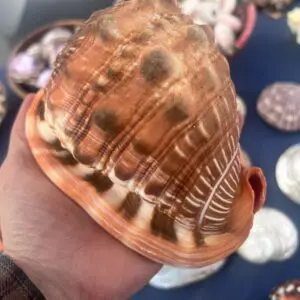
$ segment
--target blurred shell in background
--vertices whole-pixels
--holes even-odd
[[[210,265],[200,268],[178,268],[166,265],[164,265],[160,271],[150,280],[150,285],[156,288],[163,289],[169,289],[182,287],[205,279],[211,276],[215,273],[219,271],[225,264],[226,260],[222,260]]]
[[[18,96],[23,97],[30,93],[36,93],[40,88],[44,88],[50,79],[56,58],[63,49],[68,41],[72,38],[77,29],[83,22],[83,20],[64,20],[43,26],[32,33],[19,44],[14,51],[8,65],[8,75],[10,86]]]
[[[296,203],[300,204],[300,144],[296,144],[288,148],[280,157],[277,163],[276,168],[276,177],[277,183],[281,191],[289,198]]]
[[[293,0],[252,0],[255,5],[259,8],[263,10],[266,14],[270,16],[271,18],[276,19],[283,17],[286,9],[295,1]]]
[[[260,116],[265,122],[274,127],[282,131],[291,132],[296,131],[300,131],[300,85],[295,83],[283,82],[278,82],[280,83],[275,83],[268,86],[264,89],[259,97],[257,104],[257,111]]]
[[[264,204],[266,187],[265,178],[259,167],[241,168],[236,90],[232,81],[228,62],[215,45],[211,28],[194,24],[191,18],[183,15],[175,1],[141,1],[135,0],[94,13],[59,56],[49,85],[34,97],[31,108],[27,116],[27,136],[32,152],[41,168],[51,181],[59,187],[97,222],[125,245],[145,256],[166,265],[181,267],[204,267],[225,258],[236,251],[249,235],[254,213]],[[69,154],[71,166],[56,156],[58,147]],[[78,187],[74,190],[74,181]]]
[[[244,259],[253,263],[262,264],[271,261],[283,261],[288,259],[294,255],[298,247],[298,232],[296,227],[289,217],[282,212],[276,209],[268,207],[264,207],[254,216],[254,223],[248,238],[238,251],[238,254],[242,256]]]
[[[0,126],[3,121],[6,115],[7,111],[7,101],[6,94],[4,86],[0,83]]]
[[[272,300],[299,300],[300,298],[300,280],[298,279],[296,280],[288,280],[282,284],[273,289],[270,295],[269,299]]]
[[[234,56],[236,49],[236,40],[246,27],[249,35],[250,35],[255,23],[255,19],[252,14],[251,18],[241,18],[241,16],[237,15],[237,11],[240,6],[237,0],[225,0],[221,1],[217,0],[181,0],[180,4],[183,13],[191,16],[196,24],[202,25],[203,24],[208,24],[214,28],[215,42],[226,56]],[[247,10],[245,5],[245,10]]]
[[[300,7],[297,7],[287,13],[287,23],[291,31],[296,37],[296,41],[299,45],[300,43]]]

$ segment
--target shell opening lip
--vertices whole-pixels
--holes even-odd
[[[255,213],[260,210],[260,209],[263,205],[265,201],[266,193],[266,182],[261,170],[257,168],[252,167],[247,170],[247,180],[252,190],[253,195],[254,199],[253,208],[253,213]]]

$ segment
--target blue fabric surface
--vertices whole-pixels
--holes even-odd
[[[249,154],[254,164],[263,168],[268,181],[267,206],[279,208],[291,218],[300,230],[300,207],[289,200],[281,193],[277,186],[274,173],[277,160],[281,153],[288,147],[300,141],[300,133],[292,134],[281,133],[265,124],[256,113],[256,102],[259,94],[265,86],[276,81],[293,81],[300,82],[300,47],[295,42],[286,24],[286,18],[275,21],[260,13],[254,33],[246,48],[231,61],[232,75],[237,91],[245,101],[248,109],[248,113],[241,143],[244,148]],[[263,265],[255,265],[247,262],[236,255],[231,256],[224,268],[212,277],[208,279],[186,287],[170,291],[163,291],[150,287],[146,287],[132,299],[156,299],[173,300],[186,299],[209,300],[266,300],[272,287],[290,278],[300,278],[300,255],[299,250],[292,259],[279,263],[270,263]],[[4,158],[7,148],[10,129],[21,101],[8,90],[9,110],[8,116],[0,127],[0,164]],[[6,83],[4,67],[0,71],[0,80]]]

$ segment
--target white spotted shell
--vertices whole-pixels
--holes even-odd
[[[246,260],[253,263],[260,264],[266,263],[270,261],[283,261],[292,257],[295,253],[298,247],[298,232],[296,227],[290,218],[282,212],[274,208],[266,207],[258,212],[254,218],[254,224],[248,238],[238,251],[238,254],[242,256]]]
[[[261,94],[258,100],[257,105],[257,111],[261,118],[270,125],[280,130],[285,131],[300,131],[300,85],[293,83],[284,82],[280,83],[275,83],[265,88]]]

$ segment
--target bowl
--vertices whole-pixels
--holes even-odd
[[[8,62],[7,75],[8,82],[10,87],[13,91],[16,94],[22,99],[31,93],[35,93],[39,90],[35,86],[27,84],[19,83],[13,79],[10,73],[9,67],[13,58],[18,54],[26,50],[30,46],[34,44],[40,40],[46,33],[53,29],[58,28],[64,28],[70,30],[74,32],[76,28],[81,26],[85,20],[81,19],[68,19],[66,20],[62,20],[56,21],[52,23],[44,25],[35,30],[25,37],[13,50],[11,54]]]
[[[244,25],[242,30],[238,36],[235,42],[235,48],[234,55],[245,47],[251,36],[254,30],[256,24],[257,18],[257,11],[256,6],[252,3],[241,3],[237,8],[235,12],[235,15],[239,17],[242,21]]]

